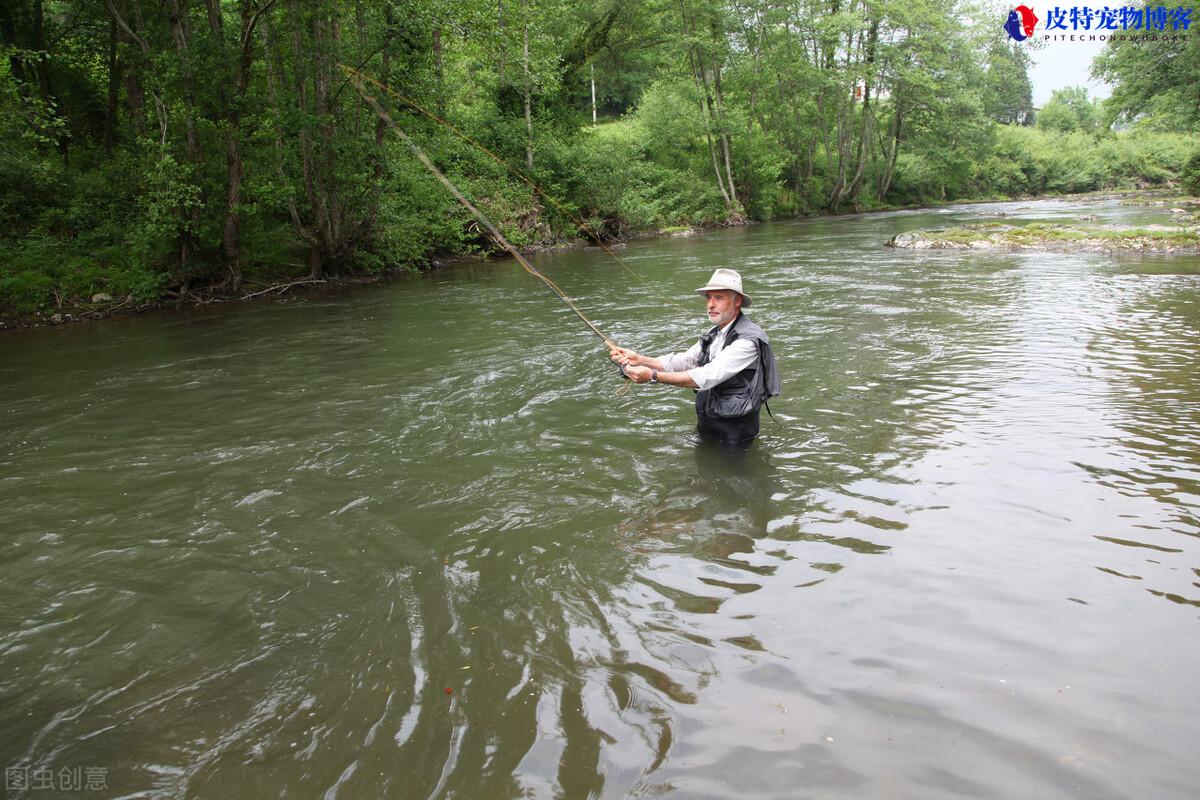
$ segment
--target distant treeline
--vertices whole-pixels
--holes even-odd
[[[579,237],[578,217],[608,238],[675,225],[699,225],[964,198],[1009,196],[1200,180],[1194,133],[1200,123],[1200,37],[1153,44],[1111,43],[1096,69],[1117,88],[1103,105],[1076,89],[1061,92],[1036,115],[1031,103],[1027,49],[1009,40],[1000,17],[979,17],[972,4],[926,0],[572,0],[369,2],[358,0],[8,0],[0,8],[0,305],[8,314],[67,307],[103,294],[120,303],[244,294],[275,283],[419,266],[435,255],[485,250],[492,245],[364,102],[340,65],[355,66],[452,124],[527,174],[568,210],[566,214],[437,121],[376,90],[397,121],[518,245],[532,246]]]

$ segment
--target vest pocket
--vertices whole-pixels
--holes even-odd
[[[736,391],[725,393],[714,392],[710,394],[707,405],[706,413],[710,415],[725,418],[744,416],[757,410],[759,404],[756,400],[755,394],[749,386]]]

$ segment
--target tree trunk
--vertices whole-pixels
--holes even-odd
[[[836,211],[851,194],[848,174],[854,160],[851,154],[855,147],[856,138],[859,147],[863,146],[861,137],[856,137],[856,128],[854,117],[854,110],[859,93],[858,76],[856,66],[856,53],[863,50],[864,40],[862,36],[858,36],[858,47],[854,44],[853,34],[849,34],[845,49],[844,76],[849,79],[849,85],[841,84],[840,91],[848,92],[839,98],[837,104],[837,173],[828,195],[827,206],[830,211]],[[864,125],[868,117],[868,106],[864,105],[862,112]],[[871,34],[875,33],[878,28],[872,27]]]
[[[337,269],[340,261],[339,245],[341,241],[341,204],[336,176],[335,117],[330,90],[333,78],[330,55],[339,37],[335,22],[324,15],[326,10],[319,10],[314,20],[314,45],[313,96],[314,110],[319,121],[317,128],[320,159],[315,166],[318,179],[315,183],[318,212],[316,228],[322,251],[321,268],[313,279],[322,279],[329,274],[329,268]]]
[[[696,71],[703,69],[697,65],[697,58],[694,51],[689,51],[689,58],[693,67],[693,77],[701,94],[700,107],[705,129],[706,139],[715,175],[727,212],[732,211],[733,205],[730,193],[727,189],[723,178],[718,159],[717,148],[712,135],[712,126],[709,110],[705,103],[705,88]]]
[[[528,9],[527,1],[522,3],[523,15],[526,19],[523,29],[523,59],[524,81],[524,115],[527,129],[526,154],[527,167],[532,171],[534,164],[533,131],[531,112],[531,95],[532,87],[529,52],[529,27],[527,19]]]
[[[379,208],[379,198],[383,189],[386,165],[384,145],[386,137],[387,125],[382,115],[375,114],[375,152],[373,170],[374,183],[372,187],[370,204],[363,230],[369,232],[374,230]],[[393,6],[389,3],[384,7],[385,22],[384,39],[381,60],[381,81],[386,85],[390,85],[391,75],[391,52],[390,43],[395,22]]]
[[[139,69],[126,70],[126,91],[135,137],[142,132],[144,96],[140,72],[149,61],[150,53],[149,45],[121,15],[115,4],[115,0],[106,0],[106,6],[112,19],[126,38],[138,45],[142,54],[143,62]],[[160,148],[165,156],[168,126],[167,110],[159,92],[151,83],[151,92],[160,129]],[[136,1],[131,8],[134,24],[139,30],[145,27]]]
[[[703,57],[696,42],[695,23],[689,15],[685,0],[679,0],[681,25],[685,34],[689,37],[688,56],[694,82],[700,97],[701,114],[704,124],[707,143],[715,175],[727,212],[733,211],[733,202],[722,175],[712,134],[713,126],[711,119],[711,99],[703,73]]]
[[[323,280],[325,276],[322,248],[327,229],[327,213],[322,193],[318,191],[316,158],[309,123],[311,111],[304,68],[311,65],[305,56],[304,39],[300,14],[293,15],[293,56],[295,60],[295,91],[301,119],[298,132],[304,189],[313,217],[313,223],[306,236],[310,246],[308,259],[310,280]]]
[[[128,117],[132,133],[135,139],[141,136],[145,130],[145,93],[139,71],[135,69],[122,69]]]
[[[727,159],[728,154],[720,119],[714,104],[713,95],[709,85],[703,58],[703,52],[697,44],[695,64],[704,103],[707,110],[706,126],[709,130],[716,129],[717,138]],[[734,188],[729,182],[727,196],[727,201],[731,208],[736,199]],[[718,165],[718,178],[721,179],[720,170]]]
[[[249,63],[248,48],[240,48],[234,65],[230,65],[231,58],[226,40],[219,0],[206,0],[210,30],[223,58],[224,73],[216,76],[218,83],[218,114],[224,118],[226,161],[226,211],[222,234],[221,249],[228,275],[227,284],[230,291],[238,291],[241,285],[242,273],[239,237],[240,188],[243,176],[243,167],[239,144],[240,103],[248,78]],[[242,29],[247,28],[250,22],[249,0],[240,0],[239,6]],[[230,97],[225,83],[232,78],[235,84],[234,97]]]
[[[887,160],[884,173],[880,180],[877,192],[877,197],[880,202],[884,200],[890,188],[890,184],[893,176],[901,140],[902,110],[899,94],[893,96],[893,101],[895,105],[895,110],[889,134],[890,150]]]
[[[198,165],[200,161],[200,150],[194,118],[195,99],[194,94],[194,78],[190,60],[189,46],[190,30],[186,16],[186,0],[173,0],[169,0],[170,26],[177,56],[180,62],[183,88],[183,105],[185,125],[185,136],[188,155],[191,161]]]
[[[732,204],[736,207],[740,206],[731,166],[731,149],[728,130],[724,120],[724,101],[721,80],[721,67],[716,43],[724,41],[725,35],[719,26],[717,16],[714,14],[709,17],[709,29],[713,46],[710,50],[711,69],[714,93],[710,100],[710,105],[713,109],[723,156],[726,180]],[[706,97],[708,88],[706,83]]]
[[[107,98],[103,132],[103,144],[106,154],[111,155],[116,141],[116,132],[121,68],[117,56],[118,32],[116,21],[110,17],[109,24],[107,71]]]
[[[726,178],[729,189],[730,197],[734,205],[740,205],[731,168],[731,150],[728,133],[724,124],[724,112],[723,95],[720,80],[720,66],[714,62],[713,70],[719,137],[722,148],[726,173]]]
[[[441,25],[439,24],[432,29],[432,47],[434,60],[436,87],[436,105],[439,116],[446,118],[446,92],[444,76],[442,33]]]
[[[504,40],[505,32],[505,23],[504,4],[503,0],[497,0],[497,13],[498,35],[499,44],[498,49],[498,74],[500,85],[503,86],[506,72],[506,49]]]
[[[35,54],[35,73],[37,80],[38,91],[53,115],[57,117],[63,114],[62,106],[55,96],[49,67],[50,61],[45,34],[43,0],[33,0],[33,37],[32,48]],[[69,155],[70,136],[68,127],[64,126],[54,131],[53,135],[56,140],[59,151],[65,161]]]
[[[48,101],[51,100],[51,86],[46,48],[43,4],[42,0],[34,0],[32,13],[33,31],[33,49],[36,54],[35,59],[35,72],[41,96]]]
[[[872,23],[868,36],[866,60],[866,75],[864,81],[864,93],[860,127],[855,158],[856,164],[855,174],[846,193],[847,198],[856,204],[864,175],[868,152],[866,145],[871,135],[870,129],[872,117],[871,102],[872,80],[874,76],[874,69],[879,23],[877,19]]]
[[[185,124],[185,138],[189,162],[198,170],[202,168],[201,155],[194,118],[194,79],[191,65],[189,48],[190,30],[186,15],[186,0],[169,0],[170,27],[180,65],[183,87],[183,109]],[[188,223],[179,238],[180,271],[186,273],[189,256],[197,246],[195,231],[198,227],[202,202],[195,202],[183,214]]]
[[[274,112],[271,128],[274,134],[274,148],[276,173],[282,187],[291,185],[284,162],[284,150],[282,134],[283,124],[280,109],[277,72],[283,72],[282,67],[278,67],[273,56],[277,51],[272,45],[271,30],[268,18],[265,14],[258,23],[262,33],[264,49],[264,62],[268,100]],[[295,232],[300,239],[312,246],[314,242],[310,232],[304,226],[294,199],[289,191],[285,203]]]

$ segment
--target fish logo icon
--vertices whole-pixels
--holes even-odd
[[[1003,27],[1013,40],[1022,41],[1032,35],[1038,19],[1031,8],[1025,5],[1020,5],[1009,12],[1008,19]]]

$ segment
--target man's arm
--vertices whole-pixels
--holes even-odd
[[[653,379],[657,382],[687,388],[699,388],[688,371],[673,372],[659,371],[655,368],[647,366],[627,366],[626,375],[636,383],[647,383]]]
[[[645,379],[637,382],[645,382],[649,380],[651,371],[656,371],[661,375],[667,373],[682,373],[697,366],[701,352],[700,344],[696,343],[685,352],[673,354],[659,358],[642,355],[626,348],[617,347],[613,349],[610,356],[613,361],[626,368],[626,374],[630,374],[631,368],[646,367]],[[691,388],[695,388],[694,383],[673,385],[686,385]],[[639,375],[644,373],[637,371]],[[660,378],[660,382],[665,382]]]
[[[705,366],[697,366],[701,347],[697,343],[685,353],[668,356],[660,359],[647,357],[619,348],[613,353],[613,360],[624,365],[626,374],[637,383],[647,383],[653,379],[660,383],[694,389],[708,389],[723,382],[753,364],[758,357],[758,350],[754,341],[739,339],[723,349]]]

